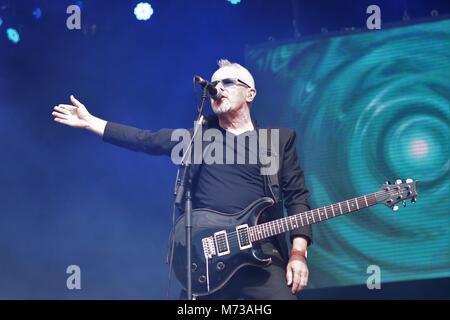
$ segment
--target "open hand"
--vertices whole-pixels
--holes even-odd
[[[70,97],[72,105],[66,104],[60,104],[54,107],[54,111],[51,113],[54,117],[54,121],[73,127],[78,128],[87,128],[90,124],[90,118],[92,117],[84,105],[80,102],[72,95]]]

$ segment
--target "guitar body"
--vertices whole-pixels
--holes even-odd
[[[250,248],[242,249],[236,236],[236,227],[243,225],[253,226],[257,224],[259,218],[264,209],[274,204],[273,199],[265,197],[257,200],[242,211],[234,214],[228,214],[208,209],[196,209],[192,211],[192,293],[197,296],[207,295],[215,292],[223,287],[239,269],[247,265],[266,266],[271,263],[271,259],[264,256],[259,243],[253,243]],[[186,238],[185,218],[183,214],[177,221],[173,230],[174,244],[173,266],[175,275],[186,290],[187,276],[186,265],[187,261],[186,248]],[[207,266],[204,250],[204,239],[212,239],[217,232],[226,240],[225,252],[221,255],[215,254],[210,257]],[[215,245],[220,244],[220,238],[214,241]]]
[[[208,209],[197,209],[192,211],[192,295],[201,296],[211,294],[222,288],[240,268],[249,265],[264,267],[271,263],[271,259],[263,254],[260,245],[261,241],[270,237],[326,220],[378,204],[384,204],[395,211],[399,210],[396,203],[402,202],[406,206],[405,199],[411,199],[412,204],[416,202],[417,195],[416,182],[409,178],[403,183],[400,179],[394,184],[387,183],[383,184],[378,192],[343,201],[327,206],[303,212],[263,223],[259,223],[260,216],[263,211],[274,204],[273,199],[266,197],[256,200],[245,209],[235,214],[228,214]],[[185,216],[181,216],[175,225],[172,235],[174,241],[173,254],[173,265],[176,276],[186,290],[187,278],[187,268]]]

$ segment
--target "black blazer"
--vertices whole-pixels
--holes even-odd
[[[278,201],[269,211],[274,219],[284,217],[283,203],[288,215],[291,215],[310,210],[308,199],[309,193],[305,185],[305,181],[303,172],[299,164],[296,149],[296,134],[293,129],[283,128],[279,128],[279,144],[280,160],[278,174],[278,186],[275,187],[269,176],[265,176],[266,188],[268,188]],[[138,152],[144,152],[151,155],[165,155],[170,156],[172,149],[179,141],[171,141],[171,135],[174,129],[163,129],[154,132],[149,130],[144,130],[112,122],[108,122],[102,139],[106,142]],[[288,235],[292,241],[293,237],[301,236],[307,240],[309,245],[312,241],[312,233],[311,226],[307,226],[291,231]],[[288,257],[288,242],[285,234],[277,236],[282,258],[287,261]],[[204,130],[218,127],[218,120],[216,116],[210,116],[207,120],[203,127]],[[193,165],[191,170],[192,178],[198,173],[199,165]],[[194,129],[190,129],[191,135]]]

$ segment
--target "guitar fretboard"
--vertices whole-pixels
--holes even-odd
[[[253,242],[265,239],[269,237],[283,233],[326,220],[368,207],[377,204],[376,193],[362,196],[344,201],[331,205],[311,210],[290,216],[254,226],[249,228],[250,240]]]

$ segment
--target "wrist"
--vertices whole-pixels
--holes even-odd
[[[87,121],[88,123],[88,125],[87,129],[91,131],[100,136],[103,136],[106,125],[107,122],[103,120],[92,115],[89,115],[89,117]]]
[[[294,257],[303,257],[306,261],[307,257],[307,249],[302,249],[294,248],[294,246],[291,250],[291,258]]]

